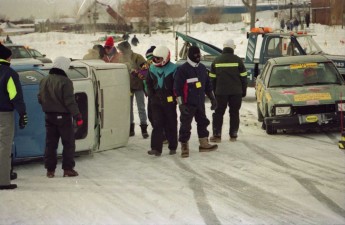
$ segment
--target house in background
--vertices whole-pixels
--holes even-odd
[[[345,0],[311,0],[311,13],[312,23],[320,23],[320,24],[332,26],[333,25],[344,25],[345,15]]]

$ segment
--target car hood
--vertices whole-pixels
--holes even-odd
[[[317,86],[309,86],[289,88],[271,88],[267,93],[266,97],[271,104],[290,104],[298,106],[299,105],[309,105],[326,104],[330,104],[341,99],[345,99],[345,85],[321,85]]]

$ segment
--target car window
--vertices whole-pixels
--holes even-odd
[[[12,57],[13,59],[26,58],[32,58],[31,54],[28,51],[24,46],[8,46],[8,48],[10,48],[12,52]]]
[[[36,50],[32,49],[29,50],[34,57],[44,57],[41,53]]]
[[[271,38],[268,44],[266,53],[267,53],[268,56],[275,57],[281,57],[282,55],[282,46],[283,48],[282,42],[282,38],[278,37],[274,37],[276,38]]]

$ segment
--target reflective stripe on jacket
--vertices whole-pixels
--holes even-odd
[[[0,111],[6,112],[8,111],[12,111],[15,109],[17,110],[19,114],[24,114],[26,111],[26,107],[23,98],[22,87],[20,82],[18,73],[11,68],[9,62],[5,60],[1,59],[0,60]]]
[[[242,95],[243,91],[247,88],[247,72],[243,62],[241,58],[234,54],[233,49],[229,48],[224,48],[222,55],[218,56],[213,62],[211,66],[211,70],[209,75],[212,80],[213,87],[216,95]]]

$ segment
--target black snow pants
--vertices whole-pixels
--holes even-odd
[[[73,169],[75,165],[74,157],[75,151],[75,139],[74,134],[73,123],[71,114],[67,113],[45,113],[46,138],[45,159],[45,168],[50,171],[54,171],[56,167],[57,163],[57,150],[60,137],[61,137],[61,141],[63,146],[63,150],[62,157],[63,157],[62,164],[62,169],[67,170]]]
[[[191,135],[192,123],[194,117],[197,124],[197,129],[198,137],[201,138],[208,137],[209,135],[209,130],[208,132],[207,127],[210,123],[210,122],[206,116],[205,109],[205,105],[203,104],[199,106],[186,105],[188,106],[189,112],[188,114],[182,113],[181,112],[180,119],[180,123],[181,123],[179,131],[179,141],[183,143],[185,143],[189,141]]]
[[[217,105],[217,107],[215,111],[212,116],[213,118],[212,124],[213,128],[213,135],[218,136],[220,136],[222,132],[223,118],[223,116],[226,110],[227,106],[229,106],[230,125],[229,134],[231,136],[237,136],[237,133],[239,128],[240,120],[239,111],[241,107],[242,100],[242,96],[240,95],[216,95]]]
[[[169,144],[168,147],[171,150],[176,150],[178,142],[177,141],[177,120],[176,103],[173,102],[169,103],[161,103],[153,101],[150,101],[151,112],[152,116],[152,128],[153,126],[151,137],[151,146],[152,150],[155,150],[159,152],[162,152],[164,137],[164,132]]]

